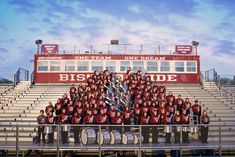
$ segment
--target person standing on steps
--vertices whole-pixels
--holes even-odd
[[[210,123],[210,119],[206,110],[205,111],[204,109],[203,114],[201,117],[201,125],[202,123],[201,130],[201,139],[202,143],[208,143],[207,138],[208,140],[208,133],[209,129],[208,124]]]
[[[45,126],[44,126],[46,122],[46,116],[44,114],[44,110],[40,110],[40,114],[37,118],[38,128],[38,138],[37,143],[40,143],[41,139],[41,135],[42,136],[42,140],[44,144],[46,142],[45,139],[45,135],[44,130]]]

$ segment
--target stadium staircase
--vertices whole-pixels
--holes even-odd
[[[231,108],[230,105],[232,105],[230,101],[230,100],[223,96],[221,96],[217,86],[211,82],[205,82],[204,81],[203,86],[199,85],[191,86],[193,85],[173,85],[167,86],[167,90],[169,91],[173,91],[174,95],[176,96],[179,94],[181,94],[183,98],[189,98],[192,104],[194,103],[194,100],[198,99],[200,104],[202,105],[202,110],[207,110],[209,114],[210,118],[210,124],[218,125],[220,122],[221,126],[223,124],[229,125],[227,126],[223,126],[221,129],[221,141],[235,141],[235,127],[229,126],[230,125],[235,125],[235,108]],[[210,127],[209,136],[208,141],[219,141],[219,128],[217,127]]]
[[[64,93],[68,93],[69,85],[55,85],[57,84],[50,85],[46,84],[34,85],[30,86],[29,82],[22,82],[11,90],[1,95],[0,118],[0,125],[6,125],[6,127],[0,127],[0,141],[15,141],[16,139],[15,127],[13,127],[10,125],[19,124],[29,125],[37,125],[36,118],[39,114],[40,109],[44,109],[50,100],[55,105],[56,100],[61,97]],[[193,105],[194,100],[198,99],[203,109],[207,110],[211,119],[211,124],[219,125],[219,123],[224,124],[235,124],[235,104],[230,101],[226,96],[222,95],[215,84],[211,83],[204,82],[203,86],[199,85],[167,85],[167,91],[173,91],[173,94],[177,97],[179,93],[184,98],[189,98]],[[20,127],[19,130],[19,141],[32,141],[32,137],[36,135],[36,128],[32,127]],[[230,126],[226,126],[221,128],[222,141],[235,141],[235,128]],[[219,127],[210,127],[209,136],[208,141],[219,141]]]
[[[28,126],[37,124],[36,119],[41,109],[45,109],[45,108],[50,100],[54,105],[57,99],[61,97],[65,93],[66,93],[70,86],[56,85],[38,85],[30,86],[29,83],[21,83],[15,87],[11,92],[4,94],[1,97],[2,102],[0,112],[0,125],[5,125],[8,127],[1,127],[0,134],[0,141],[16,141],[16,136],[15,127],[11,127],[11,125],[20,124]],[[36,135],[36,128],[30,127],[23,127],[19,129],[19,141],[32,141],[32,137]]]
[[[2,83],[4,84],[0,84],[0,93],[5,93],[9,91],[9,90],[13,88],[13,84],[6,84]]]

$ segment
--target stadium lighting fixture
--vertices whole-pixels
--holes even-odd
[[[37,46],[37,54],[39,54],[40,45],[44,42],[40,39],[39,39],[35,41],[35,43]]]
[[[196,51],[196,55],[197,53],[197,48],[199,44],[199,42],[197,41],[192,41],[192,46],[195,47]]]

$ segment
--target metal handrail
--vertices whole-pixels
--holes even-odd
[[[14,85],[18,84],[21,80],[28,81],[29,81],[29,70],[27,70],[23,68],[19,68],[14,75]],[[21,71],[25,72],[24,73],[23,79],[21,79]]]
[[[160,45],[156,44],[114,44],[113,46],[113,44],[91,45],[84,47],[85,46],[80,47],[80,45],[76,44],[59,44],[58,54],[69,54],[73,55],[78,54],[110,54],[114,53],[125,54],[143,54],[143,52],[147,53],[156,54],[178,55],[176,54],[175,53],[175,49],[168,49],[167,46],[163,48]],[[199,54],[193,52],[190,54],[183,54],[184,56],[191,55],[197,55]],[[53,56],[53,52],[52,54],[47,54],[45,55]]]
[[[76,126],[81,127],[94,127],[99,130],[100,132],[102,128],[115,126],[118,127],[135,127],[139,133],[141,135],[142,135],[142,127],[146,126],[151,127],[162,127],[162,128],[169,125],[119,125],[111,125],[105,124],[103,125],[93,124],[51,124],[42,124],[42,126],[53,126],[57,128],[57,137],[56,144],[57,156],[59,156],[60,149],[61,150],[63,150],[67,148],[65,147],[60,145],[60,139],[59,135],[60,133],[60,129],[58,128],[68,125],[72,127]],[[23,147],[20,147],[19,139],[20,133],[20,128],[31,127],[36,127],[39,125],[30,125],[32,126],[27,125],[15,124],[16,125],[11,125],[10,127],[16,128],[16,147],[15,145],[16,152],[16,156],[19,156],[19,150]],[[218,148],[221,152],[223,141],[221,141],[221,128],[226,127],[224,126],[231,127],[235,127],[235,125],[229,124],[223,124],[220,123],[216,124],[207,124],[208,127],[218,127],[219,139],[218,144],[214,146],[212,146]],[[141,152],[146,149],[161,149],[156,146],[155,145],[142,147],[142,141],[138,144],[133,146],[132,150],[136,150],[139,152],[137,156],[141,156]],[[197,124],[177,125],[172,125],[174,124],[170,125],[170,126],[175,127],[181,127],[180,136],[182,136],[182,128],[186,126],[187,127],[200,127],[204,125],[205,124]],[[107,149],[107,146],[100,145],[96,144],[95,147],[99,149],[99,154],[101,157],[101,151]],[[182,145],[182,139],[180,145],[176,146],[172,145],[173,146],[168,146],[174,149],[183,149],[184,145]],[[77,146],[74,146],[74,148],[84,149],[88,149],[89,147],[81,145]],[[47,147],[47,145],[40,145],[40,149],[51,149]],[[113,148],[120,148],[125,149],[125,148],[126,147],[115,146],[114,144]],[[8,127],[10,126],[8,125],[1,125],[0,127]],[[194,148],[194,144],[193,142],[190,146],[190,147]],[[141,141],[141,136],[139,136],[139,141]],[[130,150],[129,146],[127,149]],[[52,149],[55,149],[54,146]],[[235,145],[231,147],[235,147]],[[7,149],[7,146],[3,146],[6,147]]]
[[[34,82],[34,71],[33,71],[30,76],[30,84],[32,85]]]

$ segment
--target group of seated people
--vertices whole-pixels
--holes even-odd
[[[209,118],[206,112],[201,117],[201,107],[196,99],[193,106],[187,97],[184,101],[180,95],[176,98],[171,90],[167,95],[165,86],[156,84],[152,82],[148,73],[143,73],[139,70],[133,73],[130,67],[123,79],[118,74],[111,72],[107,69],[101,72],[95,71],[87,80],[87,84],[76,87],[72,85],[69,91],[69,96],[65,93],[62,97],[58,99],[54,106],[50,101],[45,109],[46,116],[44,116],[44,110],[41,110],[41,115],[37,117],[38,124],[104,124],[127,125],[133,124],[140,125],[144,125],[142,131],[144,139],[143,143],[148,143],[149,139],[149,127],[146,125],[159,125],[163,124],[167,125],[174,124],[189,124],[190,120],[190,115],[194,115],[194,122],[198,124],[202,123],[207,125],[209,122]],[[158,143],[158,127],[152,127],[152,133],[153,143]],[[38,142],[40,142],[41,134],[44,143],[45,141],[44,126],[40,125],[38,129]],[[79,143],[79,127],[75,127],[74,136],[74,142]],[[62,132],[62,142],[67,144],[67,131]],[[176,143],[180,142],[180,132],[175,131],[175,141]],[[207,142],[208,127],[204,131],[205,137],[202,142]],[[183,142],[188,142],[188,133],[183,134]],[[166,143],[170,143],[170,133],[166,133]],[[48,136],[48,143],[53,143],[53,134]],[[130,128],[126,127],[125,131],[130,131]]]

